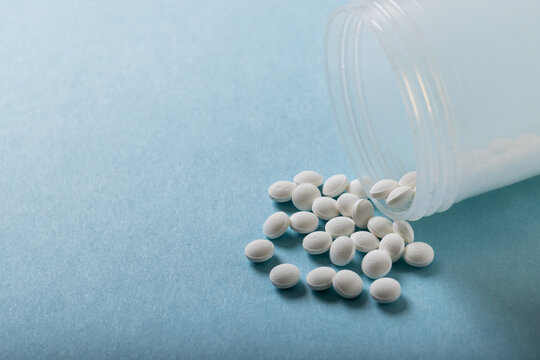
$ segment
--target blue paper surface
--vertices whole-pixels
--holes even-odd
[[[341,1],[312,2],[298,1],[59,1],[0,2],[0,305],[0,358],[41,358],[320,359],[376,358],[433,359],[538,359],[540,351],[540,264],[539,177],[464,201],[447,211],[413,223],[417,240],[432,244],[437,258],[428,268],[414,269],[399,261],[390,274],[402,283],[402,299],[391,305],[379,306],[366,294],[371,281],[364,278],[364,293],[354,301],[341,300],[333,291],[314,293],[303,282],[287,292],[275,289],[268,280],[269,269],[279,262],[292,262],[300,268],[303,278],[314,267],[329,264],[327,255],[311,256],[301,249],[301,236],[290,233],[275,242],[277,255],[267,263],[253,264],[244,259],[243,246],[262,235],[262,223],[276,209],[292,210],[289,205],[274,205],[265,194],[271,182],[291,178],[300,170],[313,169],[327,177],[342,171],[353,177],[332,121],[322,62],[324,27],[328,15]],[[348,268],[360,271],[360,254]]]

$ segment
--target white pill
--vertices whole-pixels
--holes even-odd
[[[367,199],[367,194],[365,190],[358,179],[354,179],[356,180],[351,181],[347,187],[346,190],[348,193],[352,193],[360,198]]]
[[[353,210],[353,206],[359,199],[357,196],[351,193],[342,193],[337,200],[337,207],[340,212],[343,216],[350,217],[352,217]]]
[[[361,267],[364,274],[370,278],[375,279],[383,277],[390,271],[392,266],[392,262],[391,258],[386,251],[381,250],[377,249],[369,252],[365,255],[362,261]]]
[[[277,287],[281,289],[286,289],[292,287],[297,284],[300,278],[300,271],[295,265],[291,264],[280,264],[272,269],[269,275],[271,282]]]
[[[287,181],[278,181],[271,185],[268,189],[268,194],[270,198],[274,201],[279,202],[286,202],[291,200],[293,191],[296,186],[294,183]]]
[[[412,243],[414,240],[414,232],[412,226],[406,221],[395,220],[393,223],[393,232],[398,234],[402,237],[406,244]]]
[[[391,256],[392,262],[396,262],[403,254],[405,246],[405,242],[399,234],[392,233],[383,237],[379,245],[379,249],[385,251]]]
[[[319,186],[323,183],[323,177],[319,174],[313,171],[303,171],[299,173],[294,177],[294,183],[298,184],[307,183],[313,184],[313,185],[318,187]]]
[[[343,297],[350,299],[358,297],[362,291],[363,287],[363,282],[360,276],[356,273],[352,271],[348,270],[341,270],[336,273],[333,279],[333,286],[336,292]]]
[[[352,218],[355,225],[359,228],[367,228],[367,224],[370,219],[374,216],[374,209],[373,205],[369,200],[365,199],[360,199],[353,204],[352,213]]]
[[[371,284],[370,289],[370,293],[372,298],[379,303],[390,303],[396,301],[400,297],[401,291],[401,287],[398,281],[394,279],[390,278],[381,278],[376,280]]]
[[[245,254],[248,259],[253,262],[262,262],[266,261],[272,257],[274,253],[274,246],[272,242],[268,240],[264,239],[258,239],[260,240],[255,240],[249,243],[245,248]]]
[[[331,287],[333,282],[334,277],[336,273],[335,270],[329,267],[318,267],[308,273],[306,277],[306,281],[309,287],[313,290],[320,291],[325,290]]]
[[[322,193],[326,196],[332,197],[336,197],[343,193],[347,187],[348,183],[347,177],[343,174],[338,174],[332,176],[324,183]]]
[[[321,254],[329,250],[332,243],[332,238],[330,234],[326,232],[322,231],[315,231],[305,236],[302,244],[305,250],[310,254],[316,255]]]
[[[416,185],[416,178],[417,176],[416,171],[411,171],[402,176],[399,181],[399,185],[402,186],[408,186],[412,188],[414,188]]]
[[[312,209],[312,205],[315,199],[321,196],[320,190],[314,185],[309,183],[304,183],[296,186],[292,193],[292,200],[293,204],[297,209],[310,211]]]
[[[303,234],[311,233],[317,229],[319,222],[318,217],[314,214],[310,212],[305,211],[301,211],[295,213],[290,216],[290,226],[292,230],[298,233]]]
[[[389,207],[393,207],[395,208],[400,207],[406,205],[410,201],[413,196],[413,188],[406,186],[399,186],[391,192],[386,199],[386,203]]]
[[[320,218],[324,220],[329,220],[340,215],[339,211],[337,208],[337,202],[335,199],[328,197],[319,197],[314,200],[312,207],[312,211]]]
[[[370,190],[370,196],[374,199],[386,199],[390,193],[391,192],[396,188],[398,187],[398,183],[394,180],[390,179],[383,179],[374,184]]]
[[[355,231],[355,226],[353,220],[349,218],[345,217],[335,217],[327,222],[325,226],[325,230],[334,238],[341,236],[349,236]]]
[[[263,232],[268,238],[273,239],[277,238],[283,235],[287,230],[290,224],[290,220],[288,215],[283,212],[276,212],[268,217],[263,226]]]
[[[393,232],[393,224],[389,219],[379,216],[373,217],[368,221],[367,226],[368,230],[373,234],[379,238],[383,238],[386,235]]]
[[[356,252],[356,248],[354,243],[349,237],[345,236],[341,236],[334,240],[334,241],[331,245],[329,253],[330,261],[335,265],[340,266],[344,266],[348,264],[353,258]]]
[[[403,256],[406,263],[412,266],[419,267],[423,267],[431,264],[434,258],[434,251],[432,247],[426,243],[422,242],[414,242],[407,245],[405,248]]]
[[[355,245],[357,250],[361,252],[368,252],[377,249],[379,246],[379,240],[376,236],[371,233],[367,231],[360,231],[353,233],[350,237],[353,241]]]

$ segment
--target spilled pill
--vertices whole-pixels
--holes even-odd
[[[417,176],[416,175],[416,171],[412,171],[405,174],[400,178],[399,183],[400,186],[407,186],[412,188],[416,187],[416,180]]]
[[[391,191],[386,200],[386,204],[390,207],[395,207],[393,208],[401,207],[405,205],[410,201],[413,196],[413,188],[406,186],[400,186]]]
[[[364,274],[370,278],[375,279],[383,277],[391,270],[392,266],[392,262],[391,258],[386,251],[378,249],[377,250],[373,250],[367,253],[362,260],[361,267]]]
[[[278,181],[271,185],[268,190],[268,194],[270,198],[274,201],[279,202],[286,202],[291,200],[293,191],[296,186],[294,183],[287,181]]]
[[[367,199],[367,195],[363,187],[358,179],[354,179],[356,180],[351,181],[349,185],[347,186],[346,191],[355,195],[359,198]]]
[[[277,287],[281,289],[286,289],[292,287],[297,284],[300,278],[300,271],[295,265],[291,264],[280,264],[273,268],[270,273],[269,277],[272,283]]]
[[[310,212],[305,211],[301,211],[295,213],[290,216],[290,226],[292,230],[298,233],[302,234],[306,234],[314,231],[318,228],[319,221],[318,217],[314,214]]]
[[[405,243],[399,234],[391,233],[382,238],[379,245],[379,249],[385,251],[391,256],[392,262],[396,262],[403,254],[405,246]]]
[[[343,174],[338,174],[332,176],[324,183],[322,191],[323,195],[331,197],[336,197],[343,193],[347,187],[348,183],[347,177]]]
[[[303,247],[309,254],[316,255],[321,254],[329,250],[332,243],[332,238],[330,234],[326,232],[322,231],[315,231],[305,236],[302,243]]]
[[[303,171],[299,173],[294,177],[294,183],[296,184],[309,183],[314,185],[318,187],[318,186],[322,185],[323,181],[323,177],[319,174],[317,172],[311,171]]]
[[[379,238],[383,238],[386,235],[393,232],[393,224],[389,219],[379,216],[373,217],[368,221],[367,226],[368,230],[372,233]]]
[[[308,285],[312,290],[319,291],[325,290],[331,287],[333,282],[334,277],[337,271],[329,267],[318,267],[308,273],[306,277],[306,281]]]
[[[396,301],[400,297],[401,291],[401,287],[398,281],[392,278],[387,277],[378,279],[373,282],[370,287],[370,294],[373,299],[379,303],[390,303]]]
[[[348,217],[352,217],[353,209],[353,207],[356,202],[356,201],[360,199],[355,195],[351,193],[342,193],[337,200],[337,207],[340,213],[344,216]]]
[[[374,184],[370,190],[370,196],[374,199],[386,199],[390,193],[391,192],[396,188],[398,187],[398,183],[394,180],[390,179],[383,179]]]
[[[407,221],[399,220],[395,220],[393,223],[393,232],[398,234],[402,237],[406,244],[412,243],[414,240],[414,232],[412,227]]]
[[[331,245],[329,253],[330,261],[335,265],[340,266],[344,266],[348,264],[353,258],[356,252],[356,248],[353,241],[349,237],[345,236],[341,236],[334,240],[334,241]]]
[[[370,200],[364,199],[359,199],[353,204],[352,211],[352,218],[354,223],[356,227],[365,229],[369,220],[374,216],[374,209],[373,205]]]
[[[268,240],[264,239],[259,239],[251,242],[245,247],[245,254],[248,259],[253,262],[262,262],[266,261],[272,257],[274,253],[274,246],[272,242]]]
[[[315,199],[321,196],[320,190],[314,185],[309,183],[302,183],[304,184],[297,185],[294,189],[291,196],[293,204],[297,209],[302,210],[310,211],[312,209],[312,205]]]
[[[341,270],[336,273],[333,279],[333,286],[336,292],[343,297],[350,299],[358,297],[362,291],[363,287],[363,282],[360,276],[356,273],[352,271],[348,270]]]
[[[325,220],[329,220],[340,215],[340,213],[337,207],[337,201],[330,197],[319,197],[314,200],[312,207],[312,211],[321,219]]]
[[[349,218],[340,216],[341,217],[336,217],[328,221],[325,226],[325,230],[334,238],[341,236],[349,236],[355,231],[355,226],[353,220]]]
[[[405,248],[403,256],[406,263],[412,266],[417,267],[423,267],[431,264],[434,258],[434,251],[432,247],[426,243],[422,242],[414,242],[407,245]]]
[[[368,252],[377,249],[379,246],[379,240],[376,236],[371,233],[367,231],[360,231],[353,233],[350,237],[352,241],[353,241],[355,245],[357,250],[361,252]]]
[[[287,230],[290,224],[290,220],[288,215],[283,212],[276,212],[268,217],[263,226],[263,232],[268,238],[273,239],[277,238],[283,235]]]

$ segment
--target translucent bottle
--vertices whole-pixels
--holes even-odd
[[[540,174],[540,45],[540,1],[523,0],[518,3],[500,0],[482,1],[461,0],[445,1],[423,0],[358,0],[335,11],[328,22],[326,40],[326,62],[328,82],[338,127],[346,150],[356,173],[361,176],[361,184],[368,189],[376,181],[386,178],[398,179],[408,171],[417,170],[417,187],[412,203],[400,209],[388,208],[383,200],[374,202],[390,218],[413,220],[445,210],[460,200]]]

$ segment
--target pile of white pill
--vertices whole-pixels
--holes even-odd
[[[402,258],[408,264],[414,267],[423,267],[431,264],[435,255],[431,246],[422,242],[414,242],[414,230],[407,221],[393,221],[381,216],[375,216],[374,207],[359,181],[354,179],[351,183],[344,174],[333,175],[323,183],[323,176],[313,171],[303,171],[296,175],[292,182],[283,180],[274,183],[268,189],[268,195],[274,202],[291,202],[298,211],[289,216],[283,211],[277,212],[269,216],[263,226],[263,233],[269,239],[277,239],[286,233],[288,229],[300,234],[306,234],[301,245],[309,255],[319,255],[328,252],[330,262],[337,267],[346,267],[358,252],[365,253],[361,263],[362,273],[372,280],[369,291],[372,298],[379,303],[392,303],[400,297],[401,287],[397,280],[387,277],[394,263]],[[332,287],[342,297],[350,299],[359,296],[363,289],[363,281],[360,275],[353,271],[345,269],[337,271],[330,267],[317,267],[308,273],[306,277],[307,284],[313,291],[323,291]],[[375,183],[368,193],[372,199],[383,199],[389,207],[406,207],[412,200],[416,186],[416,172],[412,171],[406,174],[398,181],[387,179]],[[270,280],[277,288],[286,289],[293,287],[300,281],[300,270],[294,264],[281,264],[274,267],[269,274]],[[265,262],[274,256],[274,244],[268,239],[257,239],[245,246],[245,255],[251,262]],[[320,220],[325,221],[324,231],[317,231]]]

